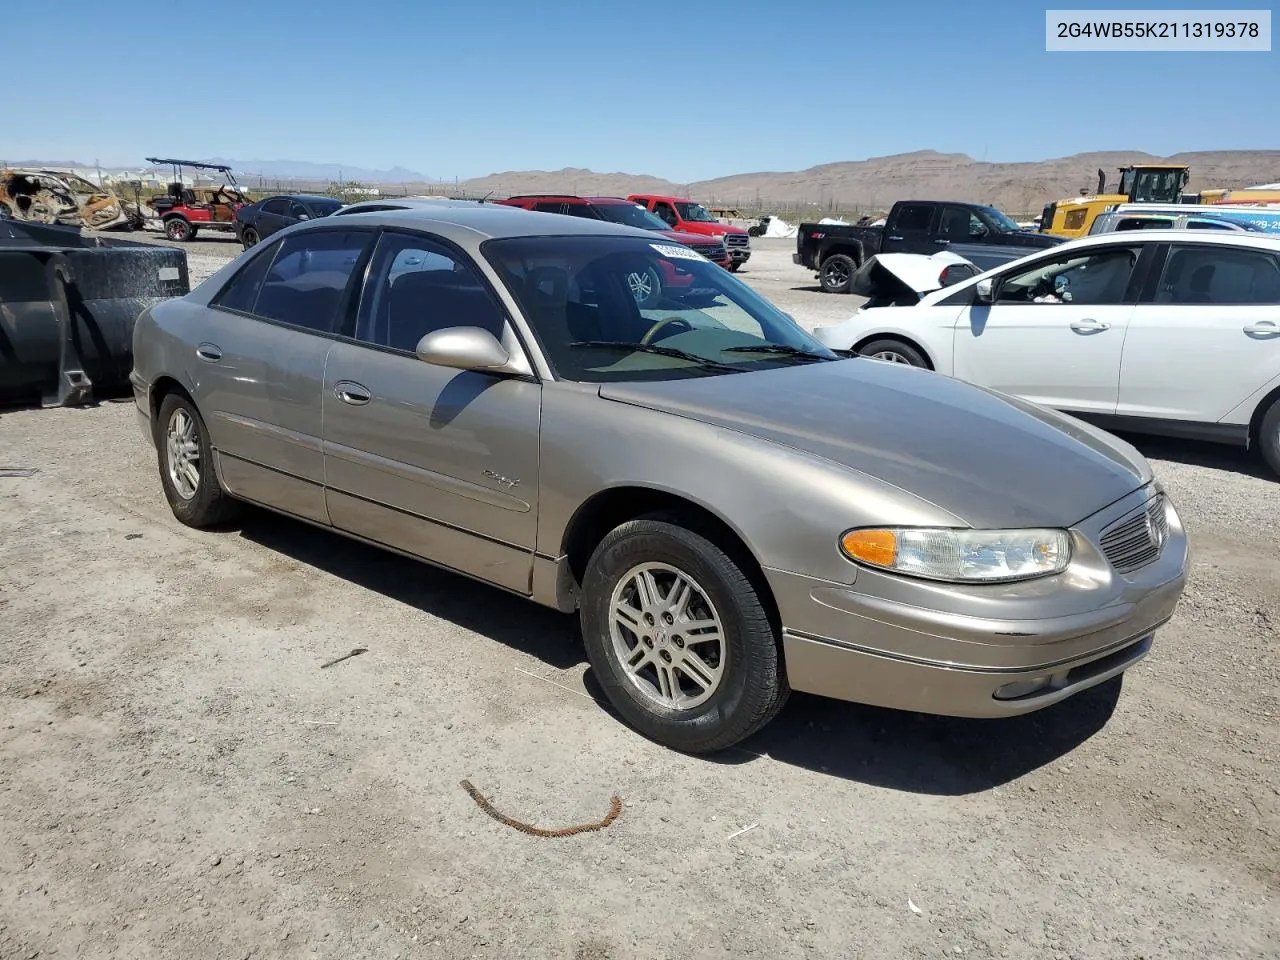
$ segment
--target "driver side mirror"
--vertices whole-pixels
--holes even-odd
[[[985,224],[978,223],[972,226],[969,232],[969,236],[972,238],[979,238],[987,236],[990,231]]]
[[[975,302],[983,304],[991,304],[995,302],[996,296],[995,284],[993,278],[988,278],[980,281],[975,285],[974,296]]]
[[[461,326],[437,330],[423,336],[418,343],[415,352],[420,360],[434,365],[464,370],[494,371],[504,367],[510,362],[510,354],[492,334],[482,328]]]

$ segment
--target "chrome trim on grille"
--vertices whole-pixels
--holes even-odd
[[[726,246],[732,246],[745,247],[749,246],[749,237],[745,235],[731,234],[724,237]]]
[[[1102,532],[1100,542],[1103,554],[1119,573],[1124,574],[1133,572],[1154,561],[1159,557],[1168,538],[1169,528],[1165,494],[1157,494],[1144,505],[1114,523]]]

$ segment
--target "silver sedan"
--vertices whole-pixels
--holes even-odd
[[[955,716],[1002,717],[1040,709],[1118,674],[1145,656],[1183,591],[1188,545],[1176,511],[1139,454],[1120,440],[1069,417],[925,371],[834,354],[735,278],[680,244],[613,224],[505,208],[422,205],[411,209],[350,214],[291,227],[243,254],[187,296],[152,307],[136,323],[133,385],[143,432],[157,446],[160,481],[177,520],[199,528],[225,523],[241,502],[254,503],[462,573],[581,618],[587,659],[619,714],[645,735],[679,750],[708,753],[740,741],[771,720],[793,689],[861,702]]]

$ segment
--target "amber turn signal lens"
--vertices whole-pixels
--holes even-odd
[[[893,530],[862,530],[849,531],[842,537],[841,544],[843,550],[850,558],[880,567],[892,567],[896,561],[897,547],[897,536]]]

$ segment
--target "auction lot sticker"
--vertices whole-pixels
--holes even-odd
[[[1053,52],[1203,52],[1226,51],[1271,52],[1271,10],[1046,10],[1046,50]]]

